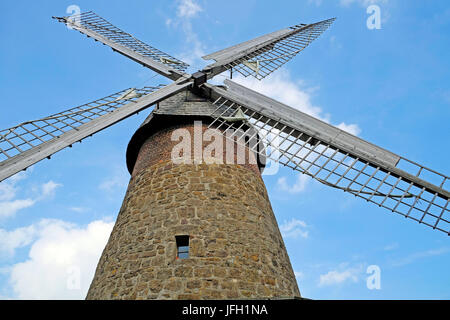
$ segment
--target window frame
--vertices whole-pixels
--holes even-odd
[[[177,249],[176,254],[176,259],[187,259],[190,257],[189,252],[189,235],[177,235],[175,237]]]

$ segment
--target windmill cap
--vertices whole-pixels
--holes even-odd
[[[175,95],[160,102],[145,120],[133,135],[128,145],[126,155],[126,160],[128,171],[132,174],[140,149],[147,139],[154,134],[165,129],[182,125],[192,125],[194,120],[201,121],[206,124],[212,123],[213,119],[211,115],[218,108],[208,100],[196,95],[189,90],[185,90]],[[257,162],[261,173],[265,166],[266,157],[258,154]],[[263,148],[260,137],[256,134],[258,150]],[[248,124],[241,127],[244,130],[251,128]]]

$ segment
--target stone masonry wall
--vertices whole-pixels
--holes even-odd
[[[181,129],[190,135],[191,155],[188,157],[180,152],[179,158],[185,157],[194,163],[194,152],[196,147],[202,154],[204,149],[209,146],[214,138],[206,139],[205,131],[216,129],[208,129],[208,123],[203,123],[199,121],[198,129],[205,138],[199,143],[195,144],[195,124],[185,124],[171,125],[164,129],[157,132],[141,146],[132,175],[133,177],[144,169],[157,163],[166,160],[172,159],[172,149],[182,141],[175,136],[176,141],[172,141],[172,136],[175,131]],[[259,170],[255,154],[247,148],[241,146],[236,143],[231,142],[231,151],[223,150],[221,157],[213,152],[213,158],[209,157],[205,160],[216,160],[225,163],[239,164],[253,171],[259,176]],[[221,143],[224,149],[230,141],[223,136]],[[239,157],[238,152],[242,154]]]
[[[173,164],[167,154],[172,144],[167,131],[149,138],[142,148],[114,228],[99,263],[86,299],[228,299],[286,297],[300,296],[294,274],[262,179],[255,165],[221,164]],[[189,259],[177,259],[176,235],[189,235]]]

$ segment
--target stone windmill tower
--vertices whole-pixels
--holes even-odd
[[[153,112],[134,135],[128,146],[127,161],[131,177],[127,192],[114,229],[101,258],[87,298],[92,299],[116,298],[173,299],[213,299],[267,297],[288,297],[299,296],[297,285],[268,197],[260,172],[263,168],[255,153],[238,147],[236,143],[222,153],[223,163],[217,157],[208,159],[205,155],[210,141],[202,141],[208,134],[209,126],[213,120],[210,115],[216,109],[213,104],[187,90],[179,93],[159,103]],[[189,140],[184,151],[186,156],[180,164],[172,153],[180,142],[171,138],[180,136]],[[245,151],[243,161],[238,161],[238,150]],[[221,133],[217,134],[226,146],[226,139]]]
[[[335,19],[331,19],[312,24],[300,24],[265,35],[203,57],[216,62],[191,75],[184,72],[186,64],[138,40],[91,12],[55,19],[174,81],[166,86],[127,89],[104,98],[38,120],[25,122],[0,132],[0,181],[69,146],[125,118],[154,105],[154,110],[132,137],[127,150],[127,164],[131,178],[117,221],[102,255],[87,297],[93,299],[211,299],[300,297],[293,271],[275,219],[261,175],[266,159],[277,161],[328,186],[345,191],[405,217],[446,233],[450,231],[448,177],[381,148],[290,107],[228,80],[221,87],[208,84],[208,80],[227,70],[262,79],[291,59],[321,34]]]

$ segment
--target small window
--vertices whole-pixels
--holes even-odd
[[[177,259],[185,259],[189,258],[189,236],[185,235],[181,236],[176,236],[177,252]]]

